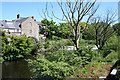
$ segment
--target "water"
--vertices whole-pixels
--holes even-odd
[[[7,61],[2,64],[2,78],[30,78],[34,73],[29,70],[31,69],[29,69],[27,61],[24,60],[26,59],[20,59],[16,61]],[[31,57],[30,55],[29,57]],[[27,58],[28,58],[28,57],[27,56]]]

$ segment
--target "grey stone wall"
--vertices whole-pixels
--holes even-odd
[[[21,36],[21,32],[10,32],[10,34],[7,32],[6,31],[6,35],[10,36],[14,35],[12,36]]]
[[[28,19],[21,24],[21,34],[26,34],[27,37],[33,37],[39,40],[39,26],[36,21],[34,21],[30,16]]]

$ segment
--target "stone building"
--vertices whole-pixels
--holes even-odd
[[[17,19],[15,20],[10,21],[6,20],[4,20],[0,21],[0,28],[4,30],[2,31],[6,31],[6,34],[9,35],[20,36],[24,34],[28,37],[32,37],[37,39],[38,41],[39,39],[39,26],[37,22],[34,18],[34,16],[30,17],[25,17],[27,18],[22,17],[21,18],[19,13],[17,16]]]

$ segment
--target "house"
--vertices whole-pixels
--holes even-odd
[[[21,18],[19,13],[17,16],[17,19],[15,20],[9,21],[11,20],[4,20],[0,21],[0,28],[4,30],[2,31],[6,31],[6,34],[9,35],[20,36],[24,34],[28,37],[32,37],[37,39],[38,41],[39,39],[39,26],[37,22],[34,18],[34,16],[30,17],[25,17],[27,18],[22,17]]]

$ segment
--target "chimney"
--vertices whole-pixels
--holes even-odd
[[[34,19],[34,16],[32,16],[32,19]]]
[[[18,14],[17,17],[17,19],[20,18],[20,14]]]

